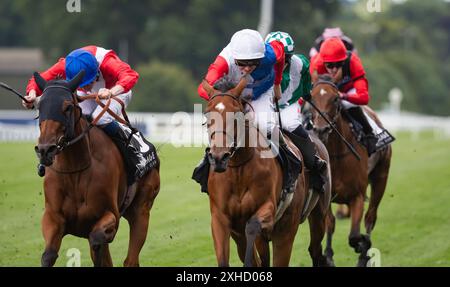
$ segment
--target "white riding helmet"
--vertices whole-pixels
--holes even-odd
[[[264,58],[265,52],[265,46],[264,41],[259,32],[254,30],[248,29],[244,29],[237,32],[232,36],[230,44],[231,51],[232,55],[235,60],[246,60],[259,59]]]

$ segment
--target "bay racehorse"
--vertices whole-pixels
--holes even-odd
[[[311,240],[309,250],[314,266],[326,266],[328,262],[322,252],[321,242],[325,235],[326,215],[330,202],[331,189],[328,183],[324,194],[320,196],[315,192],[309,191],[306,173],[302,163],[302,171],[298,177],[296,190],[292,194],[282,195],[282,187],[283,175],[281,166],[275,156],[265,156],[270,149],[261,144],[266,140],[250,121],[239,122],[238,114],[243,115],[246,101],[239,96],[246,85],[247,81],[244,77],[236,87],[229,83],[221,88],[217,87],[217,82],[214,88],[204,81],[202,85],[210,97],[206,110],[210,147],[207,155],[211,164],[208,186],[210,204],[212,233],[218,266],[229,266],[230,236],[236,241],[239,258],[246,266],[270,266],[270,256],[269,241],[272,241],[273,259],[272,266],[288,266],[296,233],[301,222],[308,218],[310,223]],[[286,138],[291,149],[301,158],[300,151]],[[327,158],[326,149],[323,145],[320,150],[322,158]],[[237,131],[238,126],[245,130],[241,133]],[[212,121],[212,114],[217,115],[216,119]],[[232,115],[231,121],[228,115]]]
[[[45,209],[42,220],[42,230],[45,241],[45,249],[41,261],[42,266],[53,266],[57,258],[63,237],[68,234],[89,239],[91,257],[95,266],[113,266],[108,245],[114,238],[118,229],[121,214],[120,207],[124,203],[127,189],[127,180],[125,168],[120,152],[111,139],[100,129],[89,123],[82,114],[74,93],[84,73],[83,71],[69,82],[58,80],[47,82],[35,72],[36,83],[43,92],[39,105],[39,121],[40,135],[35,149],[40,161],[45,167],[44,187],[45,197]],[[130,233],[128,253],[124,262],[124,266],[139,266],[139,254],[146,239],[147,234],[150,210],[160,187],[159,163],[138,182],[135,197],[123,214],[130,226]]]
[[[314,130],[327,147],[331,162],[332,186],[332,201],[341,204],[348,204],[351,218],[351,229],[348,240],[350,245],[359,255],[357,266],[366,266],[369,259],[367,252],[371,247],[372,243],[370,237],[376,223],[378,207],[386,189],[392,152],[390,144],[368,157],[365,147],[356,140],[349,123],[341,114],[341,101],[337,87],[328,76],[319,76],[313,86],[311,97],[312,102],[330,121],[349,143],[353,145],[360,158],[355,157],[339,136],[315,109],[311,109]],[[333,261],[332,238],[335,226],[335,218],[330,208],[327,223],[327,244],[325,252],[329,261]],[[369,182],[371,186],[370,202],[365,217],[366,234],[361,234],[360,225],[364,211],[364,203],[366,196],[366,192]],[[382,124],[375,113],[369,107],[363,106],[364,111],[382,128]]]

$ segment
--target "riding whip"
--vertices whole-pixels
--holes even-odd
[[[0,82],[0,86],[5,89],[13,93],[19,97],[20,98],[27,103],[32,103],[29,101],[22,95],[14,89],[9,86],[6,84],[2,82]],[[35,106],[31,107],[34,108],[34,107]]]

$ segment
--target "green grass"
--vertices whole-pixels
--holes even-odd
[[[379,209],[377,225],[372,235],[373,247],[380,249],[382,266],[450,266],[450,139],[436,139],[428,133],[415,140],[409,134],[401,134],[393,145],[394,154],[387,191]],[[152,209],[148,236],[140,257],[142,266],[216,266],[210,227],[209,202],[207,196],[199,192],[199,186],[190,179],[192,170],[202,156],[203,148],[176,148],[166,145],[160,149],[162,183],[160,192]],[[0,266],[39,266],[44,244],[40,229],[40,224],[44,203],[42,180],[36,173],[36,161],[32,143],[1,143],[0,148]],[[335,262],[337,266],[352,266],[356,264],[357,256],[347,244],[350,220],[340,220],[337,224],[334,240]],[[299,228],[290,266],[310,266],[311,262],[307,250],[309,242],[309,232],[307,222]],[[65,236],[56,265],[64,267],[67,261],[66,253],[69,248],[78,248],[81,252],[82,266],[92,266],[87,241],[71,236]],[[126,254],[128,243],[128,226],[126,221],[122,220],[116,237],[110,248],[115,266],[121,266]],[[240,266],[233,242],[230,261],[233,266]]]

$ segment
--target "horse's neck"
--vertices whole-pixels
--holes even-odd
[[[346,153],[348,149],[344,142],[341,138],[336,132],[332,132],[330,136],[328,147],[327,147],[330,153],[330,155],[338,155]],[[344,137],[349,143],[351,140],[352,133],[349,125],[343,118],[341,114],[337,120],[335,125],[337,129]]]
[[[234,156],[230,159],[230,162],[231,166],[239,166],[244,164],[250,160],[253,156],[256,148],[252,142],[250,138],[250,131],[253,127],[246,126],[244,136],[245,134],[245,142],[243,147],[239,147],[236,151]],[[240,144],[239,141],[238,144]]]
[[[88,134],[77,142],[63,150],[61,153],[56,156],[54,166],[57,170],[66,171],[76,170],[81,169],[85,167],[90,164],[90,157],[89,136]],[[83,130],[87,128],[87,123],[84,119],[80,119],[80,120],[75,127],[75,138],[81,134]]]

